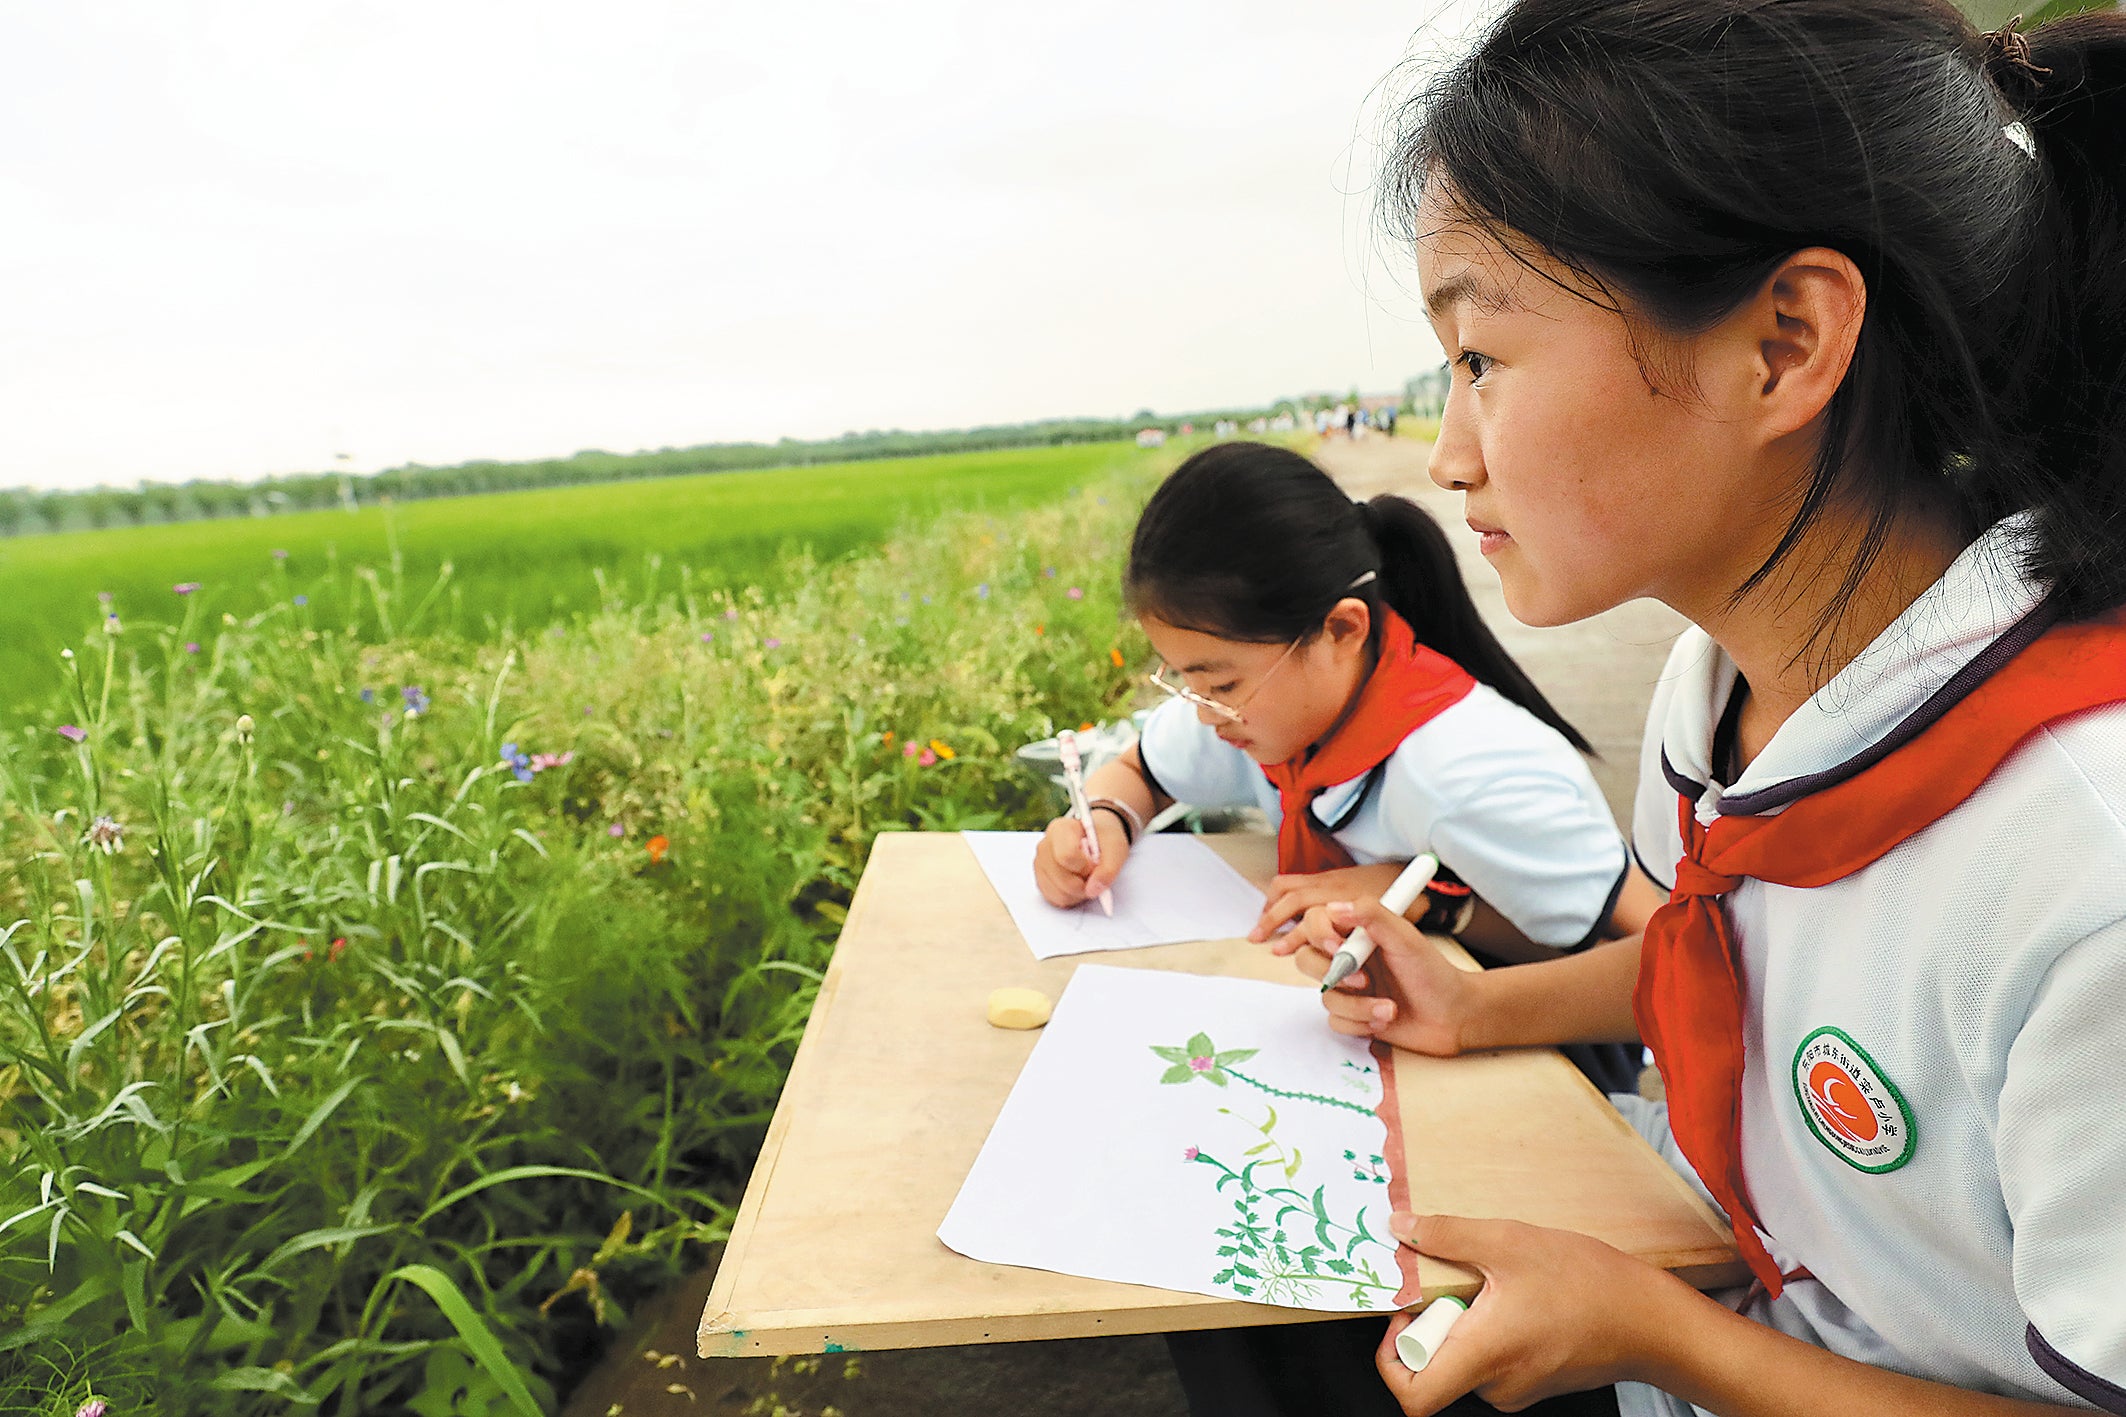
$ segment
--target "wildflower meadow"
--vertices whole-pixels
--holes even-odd
[[[1013,763],[1019,744],[1116,712],[1145,653],[1118,607],[1117,561],[1137,506],[1173,455],[1107,449],[1073,494],[1023,512],[948,511],[838,560],[787,551],[750,585],[676,564],[548,625],[435,632],[412,613],[437,587],[341,564],[303,580],[259,547],[255,564],[78,614],[50,701],[17,708],[0,754],[0,1159],[0,1411],[68,1414],[93,1401],[123,1413],[547,1412],[633,1306],[723,1236],[871,842],[879,831],[1034,825],[1051,812],[1046,788]]]

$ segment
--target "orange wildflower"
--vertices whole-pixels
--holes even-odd
[[[666,859],[670,848],[670,841],[666,835],[659,834],[650,838],[645,845],[652,864],[660,864]]]
[[[1124,667],[1125,661],[1119,647],[1111,647],[1109,656],[1112,664],[1117,668]]]

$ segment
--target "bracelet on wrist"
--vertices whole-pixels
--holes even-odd
[[[1102,797],[1089,800],[1087,804],[1088,810],[1105,810],[1113,814],[1121,824],[1127,845],[1133,845],[1136,837],[1144,828],[1144,822],[1137,812],[1126,803],[1110,797]]]
[[[1475,913],[1476,900],[1472,888],[1458,881],[1436,879],[1420,896],[1425,906],[1413,922],[1422,933],[1455,936],[1467,929]]]

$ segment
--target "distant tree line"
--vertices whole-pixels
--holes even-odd
[[[1174,432],[1186,424],[1207,427],[1218,419],[1248,420],[1266,411],[1247,408],[1158,417],[1147,411],[1130,420],[1066,419],[931,432],[881,431],[851,432],[833,439],[713,444],[622,454],[587,449],[567,458],[522,462],[476,461],[442,468],[411,464],[368,475],[326,472],[282,475],[251,482],[196,480],[179,484],[144,482],[132,489],[101,487],[79,490],[0,489],[0,536],[366,506],[376,503],[603,482],[863,460],[1125,439],[1148,426]]]

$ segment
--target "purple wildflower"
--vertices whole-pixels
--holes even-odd
[[[88,735],[86,730],[76,725],[68,724],[58,726],[56,730],[61,736],[76,744],[84,741]]]
[[[195,641],[189,641],[184,645],[184,649],[187,654],[198,655],[201,651],[201,646],[199,642]]]
[[[415,716],[426,711],[430,705],[430,699],[420,687],[409,685],[402,688],[402,697],[407,715]]]
[[[618,821],[614,821],[607,829],[607,836],[617,839],[625,835],[625,827]]]
[[[522,752],[515,742],[506,742],[501,745],[501,761],[510,767],[512,773],[520,783],[530,783],[536,774],[530,756]]]
[[[123,826],[109,815],[100,815],[93,820],[84,837],[85,844],[108,855],[115,854],[123,849]]]
[[[194,581],[185,581],[174,584],[172,588],[173,593],[181,597],[190,595],[201,589],[201,583]]]
[[[123,631],[118,615],[114,612],[107,614],[103,629],[106,635],[115,637]]]
[[[1052,566],[1043,566],[1042,573],[1045,578],[1053,579],[1056,575],[1056,569]]]
[[[375,692],[373,688],[365,687],[359,690],[359,700],[365,704],[372,704],[375,700]]]
[[[298,607],[308,606],[308,595],[298,594],[293,597],[293,604]]]
[[[106,1401],[100,1398],[91,1398],[79,1405],[73,1417],[105,1417],[108,1412],[108,1405]]]
[[[990,595],[990,586],[986,583],[979,583],[975,588],[975,593],[978,598],[987,599]]]
[[[782,641],[776,637],[768,637],[763,642],[763,647],[769,650],[773,650],[781,647]]]
[[[715,637],[713,631],[702,631],[699,637],[701,642],[705,644],[713,642]]]

